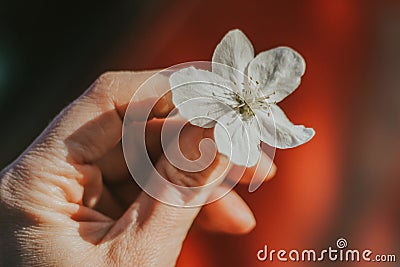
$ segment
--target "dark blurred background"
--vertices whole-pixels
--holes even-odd
[[[61,109],[82,93],[98,75],[107,70],[139,70],[167,67],[177,63],[195,60],[210,60],[213,50],[224,34],[232,28],[241,28],[253,43],[257,52],[281,45],[291,46],[303,55],[308,66],[300,88],[291,96],[283,101],[282,106],[293,121],[313,127],[318,132],[312,141],[299,148],[277,152],[275,161],[279,169],[276,177],[252,194],[247,193],[246,188],[238,186],[238,190],[254,211],[258,225],[252,233],[239,237],[205,232],[198,229],[192,229],[184,245],[178,266],[282,266],[281,262],[258,262],[256,252],[266,244],[272,249],[322,249],[333,246],[338,238],[345,237],[351,248],[370,249],[376,253],[400,255],[400,211],[399,207],[400,169],[400,2],[372,0],[280,0],[217,1],[213,0],[133,1],[0,1],[0,169],[12,162],[34,139]],[[323,262],[314,264],[320,266],[367,266],[363,263]],[[375,264],[381,266],[398,266],[398,262]],[[295,263],[294,266],[315,266],[310,263]]]
[[[146,29],[142,25],[154,20],[167,3],[159,0],[85,1],[27,1],[1,0],[0,5],[0,111],[1,133],[0,145],[1,149],[0,158],[0,169],[8,164],[27,147],[61,109],[82,93],[85,88],[102,72],[115,69],[127,69],[130,65],[119,58],[111,58],[117,53],[127,36],[138,35]],[[120,64],[112,64],[115,60]]]

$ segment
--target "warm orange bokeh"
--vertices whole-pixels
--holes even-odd
[[[339,237],[329,231],[335,227],[335,218],[340,212],[344,182],[343,170],[349,143],[347,132],[350,123],[349,114],[362,89],[358,84],[364,74],[368,56],[372,51],[370,25],[379,3],[378,1],[333,1],[220,1],[208,0],[174,1],[165,11],[150,11],[144,20],[147,30],[134,35],[122,51],[121,55],[129,54],[129,59],[120,59],[134,69],[143,69],[168,66],[186,61],[199,60],[210,60],[214,47],[228,30],[239,27],[250,38],[258,52],[281,45],[291,46],[303,55],[308,66],[300,88],[282,104],[289,117],[296,123],[303,123],[314,128],[317,134],[311,142],[301,147],[285,151],[278,150],[275,160],[278,170],[277,176],[254,193],[249,194],[244,186],[237,189],[254,211],[258,225],[252,233],[241,237],[221,235],[192,230],[186,240],[178,266],[259,266],[267,264],[256,261],[256,252],[266,244],[276,249],[283,248],[317,248],[330,245]],[[372,222],[364,225],[364,232],[372,229],[377,225]],[[380,232],[381,239],[390,234],[389,230]],[[269,262],[267,266],[280,266],[279,262]]]

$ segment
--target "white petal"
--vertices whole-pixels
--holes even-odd
[[[232,109],[228,106],[234,104],[230,94],[232,90],[233,83],[211,72],[197,69],[191,67],[183,69],[172,74],[170,78],[170,84],[172,92],[172,99],[173,103],[178,109],[181,115],[195,125],[202,127],[213,127],[218,119]]]
[[[284,149],[285,148],[290,148],[298,146],[303,144],[310,140],[314,136],[315,132],[312,128],[306,128],[302,125],[295,125],[291,122],[289,120],[281,108],[276,105],[272,104],[270,106],[270,114],[268,117],[268,112],[258,109],[254,110],[258,122],[260,126],[261,134],[260,138],[264,142],[271,146]]]
[[[225,78],[235,82],[239,85],[243,80],[245,70],[250,61],[254,58],[254,48],[249,40],[242,31],[236,29],[228,32],[217,46],[212,57],[212,61],[218,63],[232,67],[230,68],[217,64],[213,64],[212,71]]]
[[[301,81],[301,77],[305,71],[305,62],[301,55],[292,49],[287,47],[279,47],[258,54],[249,64],[248,71],[248,76],[252,77],[253,81],[257,81],[259,83],[258,87],[261,88],[264,95],[270,95],[269,102],[279,102],[296,89]]]
[[[214,138],[219,152],[229,157],[234,164],[248,167],[253,166],[257,163],[260,155],[260,141],[258,132],[251,122],[252,121],[242,121],[236,112],[232,111],[221,118],[216,125],[214,131]]]

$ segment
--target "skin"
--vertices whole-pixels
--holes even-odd
[[[121,146],[122,123],[127,105],[138,86],[155,72],[113,72],[100,76],[85,93],[63,110],[25,152],[14,162],[0,173],[0,266],[174,266],[188,231],[194,222],[207,230],[235,234],[245,234],[255,227],[255,220],[250,209],[235,191],[230,191],[225,197],[205,206],[196,208],[178,208],[161,203],[141,191],[130,176],[123,157]],[[200,185],[217,178],[230,163],[224,155],[217,155],[214,161],[207,169],[197,173],[185,173],[171,166],[162,154],[158,141],[150,138],[146,140],[149,153],[158,171],[167,179],[175,183]],[[184,155],[189,158],[196,158],[199,152],[193,144],[205,137],[212,137],[212,131],[188,125],[183,130],[179,138],[179,144]],[[159,101],[152,111],[152,117],[164,118],[173,107],[170,97],[166,96]],[[265,179],[254,167],[246,169],[240,182],[248,183],[254,175],[258,179]],[[158,137],[162,119],[149,122],[148,130]],[[269,167],[271,163],[267,155],[262,155],[259,165],[260,169]],[[274,165],[267,178],[271,178],[277,169]],[[211,194],[224,189],[219,184]],[[235,172],[235,165],[230,171]]]

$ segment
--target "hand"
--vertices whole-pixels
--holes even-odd
[[[140,84],[153,74],[153,72],[118,72],[103,74],[85,93],[66,108],[19,158],[0,173],[0,266],[26,265],[36,266],[174,266],[184,239],[191,225],[199,213],[196,223],[209,230],[237,234],[249,232],[255,225],[255,220],[249,208],[236,192],[230,191],[224,198],[200,208],[181,208],[163,204],[140,191],[130,175],[124,160],[121,146],[122,122],[128,104],[133,94]],[[163,173],[166,179],[176,183],[181,179],[200,184],[215,178],[229,163],[225,156],[217,155],[213,163],[205,170],[199,173],[185,173],[171,167],[163,155],[157,141],[146,140],[149,152],[155,161],[156,170],[171,170]],[[192,140],[199,141],[212,131],[186,125],[179,139],[183,153],[197,153]],[[170,99],[166,97],[159,100],[152,113],[157,119],[166,116],[173,107]],[[263,179],[255,168],[248,168],[245,172],[241,181],[247,183],[254,174],[257,179]],[[258,169],[268,168],[271,163],[267,155],[262,155]],[[148,129],[156,134],[160,131],[160,123],[149,123]],[[268,176],[272,177],[275,170],[274,165]],[[222,190],[222,184],[213,191]]]

